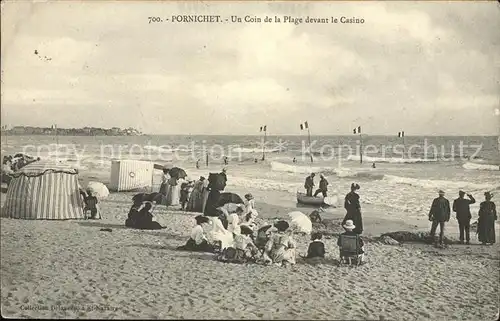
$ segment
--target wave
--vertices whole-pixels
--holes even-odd
[[[364,178],[377,180],[383,178],[384,174],[377,172],[375,172],[371,169],[364,170],[360,171],[355,169],[343,168],[327,167],[299,166],[286,164],[274,161],[270,163],[272,171],[281,172],[286,172],[300,174],[320,173],[326,176],[333,175],[342,178]]]
[[[432,159],[410,158],[395,158],[373,157],[365,156],[364,155],[363,160],[367,162],[384,163],[419,163],[436,162],[441,159]],[[360,161],[360,156],[356,155],[350,155],[345,159],[348,161]]]
[[[262,148],[248,148],[236,147],[230,150],[233,152],[240,153],[261,153],[263,152]],[[275,153],[280,152],[285,150],[282,149],[270,149],[266,148],[265,151],[267,153]]]
[[[481,170],[496,171],[500,171],[500,165],[487,164],[483,164],[468,162],[467,162],[462,165],[462,166],[464,169],[473,170]]]
[[[471,191],[477,191],[492,190],[500,188],[500,184],[476,183],[467,182],[463,181],[448,181],[438,180],[422,179],[406,177],[402,177],[393,175],[385,175],[383,180],[388,182],[392,184],[399,184],[408,185],[416,187],[420,187],[426,189],[435,189],[452,190],[456,191],[460,190]]]
[[[166,148],[159,146],[150,145],[146,145],[146,146],[142,147],[147,150],[155,151],[163,153],[171,153],[174,151],[170,148]]]

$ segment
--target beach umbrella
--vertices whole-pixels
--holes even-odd
[[[288,215],[289,219],[290,217],[292,227],[299,232],[310,234],[312,231],[312,223],[309,217],[301,212],[299,211],[295,211],[288,213]]]
[[[92,181],[88,183],[87,188],[86,190],[91,192],[93,196],[97,197],[99,199],[104,199],[108,197],[109,195],[109,191],[107,187],[102,183],[94,181]]]
[[[280,231],[284,231],[288,229],[290,225],[288,222],[281,220],[274,224],[274,227]]]
[[[182,169],[177,167],[172,167],[174,168],[169,169],[169,175],[178,179],[187,177],[186,171]]]
[[[240,196],[234,193],[226,192],[222,193],[221,192],[220,197],[218,203],[218,207],[223,206],[228,203],[240,204],[244,204],[244,202]]]

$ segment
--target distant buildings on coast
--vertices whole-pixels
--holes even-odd
[[[144,135],[136,129],[132,128],[120,129],[122,128],[114,127],[109,129],[92,127],[76,128],[55,128],[55,126],[49,127],[15,126],[11,128],[8,128],[3,125],[1,131],[3,135],[49,135],[72,136],[137,136]]]

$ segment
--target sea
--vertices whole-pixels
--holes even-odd
[[[185,169],[190,179],[195,179],[226,168],[228,173],[228,183],[226,191],[251,192],[259,200],[283,206],[292,207],[296,205],[296,191],[303,191],[305,177],[313,172],[317,174],[316,186],[319,182],[319,174],[325,175],[330,183],[329,194],[337,197],[339,206],[352,183],[359,183],[362,204],[369,204],[390,215],[424,217],[428,212],[430,204],[441,188],[450,200],[455,199],[460,189],[473,194],[478,201],[471,209],[476,212],[485,191],[500,192],[500,138],[495,136],[477,137],[411,136],[404,137],[359,135],[345,136],[288,136],[152,136],[137,136],[100,137],[96,136],[2,136],[2,156],[23,153],[40,158],[69,163],[79,170],[82,177],[109,183],[111,160],[128,159],[150,161],[157,164],[175,166]],[[155,171],[155,183],[159,182],[161,171]],[[223,163],[226,156],[227,164]]]

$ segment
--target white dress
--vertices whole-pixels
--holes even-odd
[[[210,227],[206,234],[208,239],[209,243],[213,243],[216,241],[221,241],[221,249],[225,249],[225,248],[233,246],[233,234],[231,233],[223,227],[222,223],[219,218],[215,217],[208,217],[210,221]]]

